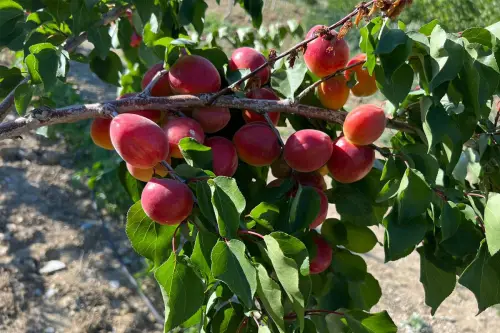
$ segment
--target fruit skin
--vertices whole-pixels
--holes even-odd
[[[308,173],[304,173],[298,172],[294,174],[294,177],[297,182],[303,186],[309,186],[314,187],[320,190],[325,191],[327,188],[327,186],[323,176],[317,171],[316,171]]]
[[[351,76],[354,72],[356,73],[357,83],[351,89],[352,93],[356,96],[360,97],[364,97],[373,95],[378,89],[376,84],[376,80],[375,73],[369,74],[368,70],[361,65],[358,65],[344,72],[345,80],[349,81]],[[362,53],[354,57],[348,62],[346,66],[352,65],[361,61],[366,61],[367,57],[366,54]]]
[[[246,96],[251,99],[277,100],[280,99],[276,93],[272,89],[268,88],[257,88],[247,92]],[[266,122],[265,117],[255,112],[248,110],[243,110],[243,117],[246,123],[255,122]],[[280,118],[280,112],[269,112],[268,114],[270,118],[274,125],[278,125],[277,124]]]
[[[130,43],[130,47],[134,48],[139,47],[142,41],[142,36],[141,36],[134,31],[132,34]]]
[[[321,131],[310,129],[304,129],[296,132],[289,137],[284,148],[284,158],[290,167],[295,170],[302,172],[311,172],[316,170],[323,166],[329,159],[332,153],[332,142],[329,136]]]
[[[281,157],[279,158],[271,164],[271,172],[273,176],[279,179],[288,178],[292,174],[292,170],[288,165],[284,159],[283,156],[279,156]]]
[[[316,171],[322,176],[326,176],[328,173],[329,172],[327,166],[325,165]],[[332,147],[333,149],[333,146]]]
[[[162,112],[158,110],[137,110],[139,111],[134,111],[128,112],[126,113],[135,114],[136,114],[147,118],[157,123],[161,121],[162,116]],[[128,93],[118,97],[117,100],[134,97],[138,94],[132,93]]]
[[[266,58],[261,53],[254,49],[249,47],[242,47],[237,49],[233,52],[230,60],[229,61],[229,67],[231,71],[235,71],[239,69],[249,69],[252,71],[254,70],[266,62]],[[266,66],[255,75],[260,79],[260,85],[263,85],[267,83],[270,77],[270,67]]]
[[[166,159],[169,153],[169,147],[168,142],[162,129],[152,121],[144,117],[133,114],[120,114],[112,120],[110,127],[110,135],[113,146],[123,160],[135,167],[145,169],[154,167],[161,161]]]
[[[316,246],[316,256],[311,260],[310,265],[310,274],[318,274],[326,270],[330,266],[332,259],[333,253],[332,249],[326,241],[320,236],[316,235],[317,236],[313,236],[313,240]]]
[[[276,136],[272,129],[266,124],[259,122],[254,122],[242,126],[235,134],[233,138],[233,142],[236,148],[239,158],[248,164],[254,166],[267,166],[272,164],[280,155],[280,147]]]
[[[109,150],[114,150],[113,144],[112,144],[110,136],[110,126],[112,119],[97,118],[92,121],[90,131],[90,135],[94,143],[95,144],[100,147]]]
[[[347,101],[349,96],[350,92],[346,79],[342,76],[337,76],[323,82],[319,85],[317,89],[318,93],[318,97],[320,101],[323,106],[330,109],[337,110],[343,107]]]
[[[375,153],[373,149],[368,146],[358,146],[348,141],[344,136],[334,141],[333,146],[333,152],[331,157],[327,164],[331,176],[337,181],[341,183],[353,183],[365,177],[370,171],[375,160]]]
[[[172,157],[177,158],[183,158],[183,156],[178,145],[180,140],[186,137],[190,137],[202,144],[204,143],[205,137],[202,126],[196,121],[192,119],[188,118],[176,118],[168,121],[164,126],[164,131],[167,139],[170,146],[170,153]]]
[[[310,224],[310,229],[314,229],[320,225],[325,221],[328,214],[328,199],[327,197],[322,190],[312,187],[318,194],[320,197],[320,209],[317,216],[314,221]]]
[[[344,39],[337,40],[337,32],[332,30],[327,36],[320,36],[314,40],[307,44],[307,48],[304,54],[304,59],[307,66],[311,72],[320,77],[324,77],[344,67],[348,61],[349,57],[349,47]],[[326,26],[316,25],[307,34],[306,38],[311,38],[316,30],[323,28],[327,28]]]
[[[200,56],[194,55],[183,55],[169,70],[168,77],[172,91],[178,94],[195,94],[216,92],[220,89],[221,83],[221,78],[215,66],[208,60]]]
[[[148,182],[152,178],[154,174],[157,174],[163,177],[167,176],[168,174],[168,169],[164,167],[161,163],[157,164],[154,168],[150,168],[146,169],[137,168],[128,163],[126,163],[126,165],[127,169],[132,176],[137,179],[144,182]],[[168,158],[167,161],[170,165],[171,161],[170,158]]]
[[[141,203],[144,211],[148,217],[160,224],[175,225],[180,223],[190,215],[193,207],[193,196],[188,186],[178,181],[170,179],[162,179],[152,178],[146,185],[141,196]]]
[[[205,140],[205,145],[212,148],[213,162],[213,171],[217,176],[221,176],[232,177],[235,173],[237,169],[238,165],[238,157],[236,149],[231,141],[223,137],[214,136],[209,138]]]
[[[376,141],[383,133],[386,127],[387,120],[383,109],[375,105],[366,104],[368,105],[361,105],[352,110],[345,119],[343,126],[343,131],[346,138],[352,143],[358,145],[369,145]]]
[[[160,78],[156,83],[151,91],[151,95],[156,97],[165,96],[169,96],[173,94],[169,83],[169,78],[168,73]],[[164,69],[163,63],[159,63],[152,66],[145,74],[142,80],[141,85],[143,91],[146,87],[152,80],[156,74],[158,72]]]
[[[196,109],[192,111],[192,118],[199,122],[205,133],[214,133],[219,131],[225,127],[229,123],[231,116],[230,112],[228,108],[215,107],[206,108]]]

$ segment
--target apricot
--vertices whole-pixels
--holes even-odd
[[[266,63],[266,59],[261,53],[254,49],[249,47],[240,47],[233,52],[230,60],[229,61],[229,68],[233,71],[240,69],[249,69],[252,71],[254,70],[263,64]],[[256,75],[260,81],[260,85],[263,85],[267,83],[270,77],[270,68],[271,67],[267,66],[260,70]]]
[[[141,196],[141,201],[142,207],[147,216],[158,223],[163,224],[172,225],[179,224],[191,214],[194,202],[192,193],[187,185],[175,180],[169,179],[162,179],[152,178],[145,186]]]
[[[177,158],[183,158],[183,156],[178,145],[180,140],[184,138],[189,137],[194,138],[198,142],[202,144],[204,143],[205,135],[201,126],[198,122],[192,119],[188,118],[176,118],[174,119],[170,119],[164,126],[164,131],[170,147],[170,153],[172,157]]]
[[[325,221],[328,214],[328,199],[326,195],[325,195],[323,191],[317,188],[313,187],[313,189],[317,192],[320,197],[320,209],[317,216],[314,221],[310,224],[310,229],[314,229],[320,225]]]
[[[130,47],[135,48],[139,47],[143,39],[142,40],[142,36],[141,36],[134,31],[132,34],[130,42]]]
[[[277,100],[280,99],[272,89],[268,88],[257,88],[247,92],[246,96],[251,99]],[[253,122],[266,122],[265,117],[255,112],[248,110],[243,110],[243,116],[244,120],[248,123]],[[268,114],[270,118],[274,125],[277,125],[280,117],[280,112],[269,112]]]
[[[302,172],[311,172],[317,170],[329,160],[332,152],[332,142],[329,136],[321,131],[310,129],[304,129],[296,132],[289,137],[284,148],[284,158],[290,167],[295,170]]]
[[[172,91],[170,87],[169,81],[168,74],[165,74],[159,79],[151,90],[151,95],[159,97],[162,96],[168,96],[172,95]],[[141,84],[143,91],[147,86],[152,80],[158,72],[164,69],[163,63],[157,63],[150,68],[145,74],[142,80]]]
[[[336,76],[323,82],[319,85],[317,89],[318,93],[318,97],[320,101],[323,106],[330,109],[337,110],[343,107],[347,101],[349,96],[350,92],[346,79],[342,76]]]
[[[365,177],[370,171],[375,160],[375,153],[373,149],[368,146],[358,146],[348,141],[344,136],[334,141],[333,146],[333,152],[330,159],[327,164],[331,176],[337,181],[341,183],[353,183]]]
[[[144,117],[133,114],[120,114],[111,121],[110,130],[109,132],[113,146],[123,160],[135,167],[145,169],[154,167],[161,161],[166,159],[169,153],[169,145],[164,133],[160,127],[152,121]]]
[[[270,165],[279,157],[281,150],[276,135],[268,125],[260,122],[254,122],[242,126],[235,134],[233,138],[233,142],[236,148],[239,158],[248,164],[254,166],[266,166]]]
[[[329,172],[327,166],[325,165],[316,171],[322,176],[326,176],[328,173]]]
[[[144,110],[133,111],[127,112],[127,113],[140,115],[149,119],[156,123],[160,122],[160,121],[162,117],[162,112],[158,110],[150,110],[146,109]],[[118,97],[117,100],[134,97],[138,94],[132,93],[128,93]]]
[[[319,37],[307,44],[307,48],[304,54],[304,59],[307,66],[311,72],[320,77],[324,77],[342,68],[344,68],[349,58],[349,47],[344,39],[337,39],[337,31],[332,30],[325,35]],[[320,29],[326,29],[326,26],[316,25],[307,34],[306,38],[310,38]]]
[[[368,105],[361,105],[352,110],[345,119],[343,126],[343,131],[346,138],[351,142],[357,145],[369,145],[376,141],[384,132],[386,125],[386,117],[383,109],[375,105]]]
[[[213,161],[212,159],[213,169],[214,173],[218,176],[232,177],[235,173],[237,169],[238,165],[238,156],[235,148],[233,143],[229,140],[223,137],[214,136],[210,138],[206,139],[204,144],[212,149]]]
[[[370,75],[367,69],[362,65],[358,65],[350,69],[345,71],[344,76],[348,82],[353,74],[356,73],[356,78],[357,82],[351,89],[352,93],[356,96],[360,97],[364,97],[373,95],[377,90],[375,74]],[[346,66],[350,66],[361,61],[366,61],[367,57],[366,54],[362,53],[354,57],[348,62]]]
[[[316,255],[310,262],[310,274],[318,274],[326,270],[330,266],[332,259],[333,253],[332,249],[329,245],[323,238],[318,235],[313,236],[313,241],[316,247]]]
[[[196,109],[192,111],[192,118],[199,122],[205,133],[214,133],[219,131],[225,127],[229,123],[231,116],[230,112],[228,108],[215,107],[206,108]]]
[[[159,163],[153,168],[142,169],[140,168],[135,167],[128,163],[126,163],[126,165],[127,169],[132,176],[137,179],[144,182],[148,182],[152,178],[154,174],[156,174],[162,177],[164,177],[168,175],[168,169],[165,167],[160,163]],[[169,164],[171,163],[170,158],[168,158],[167,161]]]
[[[176,61],[176,62],[170,69],[168,77],[172,91],[179,94],[195,94],[216,92],[220,89],[221,83],[221,78],[215,66],[208,59],[195,55],[184,55]]]
[[[288,164],[286,162],[283,157],[284,156],[280,156],[280,158],[279,158],[271,164],[271,172],[273,176],[279,179],[284,178],[288,178],[292,174],[292,170]]]
[[[298,172],[294,174],[294,177],[297,182],[303,186],[310,186],[318,189],[324,191],[327,189],[327,186],[323,176],[317,171],[316,171],[308,173],[304,173]]]
[[[112,119],[97,118],[92,121],[90,131],[90,135],[94,143],[95,144],[100,147],[109,150],[114,150],[113,144],[112,144],[110,136],[110,126]]]

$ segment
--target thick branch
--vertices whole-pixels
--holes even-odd
[[[207,102],[214,94],[204,94],[199,96],[181,95],[166,97],[131,98],[109,101],[97,104],[77,105],[54,110],[43,108],[35,109],[25,117],[21,117],[13,121],[0,124],[0,140],[19,136],[37,128],[44,126],[62,123],[71,123],[86,119],[101,117],[109,117],[113,111],[122,113],[144,109],[149,109],[165,111],[176,111],[188,109],[206,107]],[[343,111],[337,111],[300,104],[295,106],[288,100],[264,100],[241,98],[234,96],[222,96],[214,102],[214,106],[238,109],[247,109],[259,112],[280,112],[300,115],[305,117],[325,120],[333,123],[342,124],[347,114]],[[392,120],[388,122],[388,128],[410,132],[415,132],[414,128],[403,122]]]

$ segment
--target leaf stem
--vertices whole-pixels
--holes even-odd
[[[250,235],[255,236],[263,240],[264,240],[264,236],[256,232],[249,230],[240,230],[237,232],[241,235]]]
[[[175,254],[177,250],[176,241],[176,236],[178,231],[181,226],[185,221],[179,223],[174,231],[173,237],[172,240],[172,250]]]

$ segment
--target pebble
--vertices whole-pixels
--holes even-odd
[[[55,329],[52,327],[47,327],[44,331],[44,333],[55,333]]]
[[[50,298],[55,295],[58,291],[58,290],[53,288],[49,288],[44,295],[44,297],[48,299],[49,298]]]
[[[48,262],[39,270],[40,274],[49,274],[54,272],[59,271],[66,268],[66,265],[62,262],[58,260],[52,260]]]
[[[52,151],[48,150],[43,153],[40,159],[40,163],[46,165],[55,165],[59,164],[62,155],[59,153],[55,151]]]
[[[117,280],[111,280],[109,283],[111,289],[118,289],[120,286],[120,282]]]

